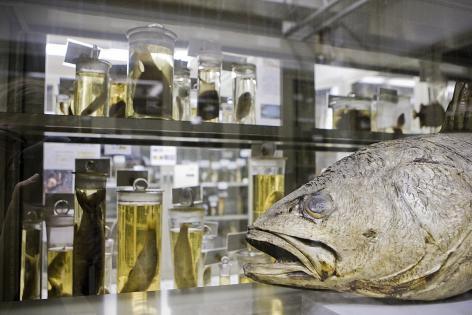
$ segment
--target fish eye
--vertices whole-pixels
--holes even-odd
[[[303,205],[304,212],[313,218],[317,219],[321,219],[327,216],[332,212],[333,208],[333,201],[331,196],[327,193],[323,191],[319,191],[315,193],[304,198]]]

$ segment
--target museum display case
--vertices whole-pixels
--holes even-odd
[[[408,139],[438,133],[442,129],[465,132],[472,139],[471,55],[472,43],[472,4],[466,0],[252,0],[135,0],[53,0],[7,0],[0,2],[0,162],[0,268],[0,313],[17,314],[30,312],[118,314],[122,313],[183,314],[194,306],[210,313],[220,305],[222,313],[287,314],[346,314],[349,310],[366,313],[399,312],[459,312],[472,308],[470,293],[431,304],[361,297],[355,294],[284,288],[259,284],[252,280],[301,287],[296,284],[265,281],[251,272],[245,275],[243,265],[293,260],[294,251],[272,248],[275,244],[257,233],[278,224],[268,220],[290,208],[285,206],[298,192],[306,184],[318,176],[336,172],[331,165],[372,144]],[[312,204],[304,196],[295,207],[303,219],[319,225],[323,217],[297,208],[328,207],[336,202],[319,190]],[[338,264],[342,256],[321,241],[302,239],[305,246],[321,245],[323,253],[316,252],[323,268],[330,265],[330,256]],[[399,161],[410,153],[424,152],[415,162],[440,161],[422,147],[415,145],[395,154],[383,149],[383,162],[398,154]],[[462,138],[458,155],[471,161],[468,138]],[[352,170],[365,166],[360,162],[346,168],[342,182],[354,183]],[[438,235],[432,232],[422,238],[447,252]],[[359,184],[355,202],[375,194]],[[466,222],[472,218],[468,207],[454,222]],[[341,266],[336,272],[327,271],[318,277],[341,276]],[[370,230],[362,235],[371,240],[378,235]],[[399,195],[409,182],[394,187]],[[399,262],[401,250],[388,261]],[[434,191],[437,204],[442,192]],[[338,183],[337,188],[355,194]],[[366,164],[375,165],[375,157]]]

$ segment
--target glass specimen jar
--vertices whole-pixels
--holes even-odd
[[[74,95],[73,114],[80,116],[108,116],[108,101],[109,79],[109,71],[111,64],[107,61],[98,59],[99,50],[95,46],[92,52],[92,56],[89,58],[82,58],[77,61],[76,66],[76,77]]]
[[[240,64],[238,65],[234,65],[232,69],[233,85],[234,118],[237,123],[248,124],[256,124],[255,112],[256,82],[256,67],[252,64]]]
[[[20,283],[20,300],[41,299],[41,281],[42,259],[42,232],[43,222],[38,211],[27,211],[23,220],[21,242],[21,260]]]
[[[113,65],[110,71],[110,78],[109,101],[109,117],[115,117],[124,118],[126,112],[127,90],[128,88],[126,70],[126,65]]]
[[[219,264],[219,285],[230,285],[231,283],[231,265],[230,260],[227,256],[223,256],[220,263]]]
[[[59,87],[59,93],[56,97],[56,108],[55,113],[61,115],[72,115],[73,105],[74,91],[74,87],[75,79],[70,79],[60,78]]]
[[[130,29],[126,34],[129,42],[129,61],[128,76],[129,84],[127,108],[126,113],[127,117],[142,118],[149,118],[172,119],[172,114],[173,70],[174,64],[173,59],[176,34],[159,24],[152,24],[147,26]]]
[[[187,67],[187,63],[183,61],[177,60],[175,62],[174,80],[173,101],[173,120],[185,120],[187,121],[191,120],[191,109],[190,98],[191,86],[190,71]]]
[[[117,288],[119,293],[150,291],[160,290],[160,262],[161,252],[162,190],[148,187],[148,182],[144,179],[136,179],[132,187],[125,187],[118,190],[118,239],[117,244],[118,248],[117,271]]]
[[[220,106],[220,95],[222,60],[221,52],[216,51],[206,51],[199,55],[198,60],[198,85],[197,108],[197,114],[203,121],[218,122]]]
[[[220,122],[225,123],[233,123],[235,122],[234,117],[234,113],[233,102],[231,97],[221,97],[221,103]]]
[[[107,235],[105,242],[105,276],[104,283],[105,293],[107,294],[112,293],[113,277],[112,273],[113,267],[113,260],[114,242],[113,237],[112,239],[110,235]]]
[[[74,225],[73,206],[68,200],[60,199],[54,203],[51,215],[48,216],[46,221],[47,233],[47,262],[48,298],[57,297],[63,297],[72,296],[73,266],[73,245]]]
[[[399,100],[397,90],[388,89],[380,88],[378,96],[376,100],[372,102],[371,111],[371,121],[372,131],[383,132],[393,132],[393,129],[397,126],[398,122],[398,118],[396,114],[398,101]]]
[[[199,202],[194,202],[194,197],[198,195],[199,187],[194,187],[190,188],[173,189],[173,197],[174,207],[169,210],[169,222],[171,245],[171,249],[174,272],[174,286],[179,289],[197,287],[201,276],[201,259],[202,243],[204,232],[204,209]]]
[[[249,205],[249,209],[253,210],[249,213],[251,223],[264,213],[276,202],[284,197],[284,181],[285,165],[286,159],[282,157],[275,157],[273,152],[264,152],[264,148],[261,155],[252,157],[249,161],[250,195],[249,201],[253,203]]]
[[[204,219],[204,209],[199,207],[190,207],[181,206],[169,209],[171,248],[174,270],[174,287],[179,289],[197,287],[199,281],[200,271],[202,242],[204,231],[203,225]]]
[[[329,107],[331,107],[333,111],[333,127],[336,129],[348,130],[371,131],[371,99],[358,97],[346,97],[329,95]]]
[[[106,207],[106,183],[108,175],[110,171],[110,159],[76,159],[75,168],[75,189],[73,259],[73,295],[96,295],[105,293],[104,285],[105,267],[105,229]]]

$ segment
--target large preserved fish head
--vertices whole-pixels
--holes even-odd
[[[365,148],[339,161],[325,171],[321,175],[276,203],[250,227],[247,237],[248,243],[272,256],[276,259],[275,264],[245,265],[245,272],[249,277],[265,283],[307,288],[355,292],[374,297],[391,297],[403,299],[432,300],[453,296],[472,289],[472,134],[441,134],[417,137],[380,143]]]

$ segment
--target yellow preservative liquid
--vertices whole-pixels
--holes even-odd
[[[181,229],[171,229],[171,248],[173,256],[174,266],[174,283],[177,288],[185,288],[196,287],[198,283],[199,266],[200,262],[203,233],[203,229],[182,227],[187,224],[182,224]]]
[[[154,291],[160,289],[160,268],[161,246],[161,205],[156,203],[120,202],[118,205],[118,260],[117,264],[118,292],[127,292]]]
[[[47,273],[48,275],[48,298],[55,297],[63,297],[72,296],[72,287],[73,249],[72,247],[54,247],[48,249],[47,257],[48,265]]]
[[[276,202],[281,199],[284,195],[284,175],[259,174],[253,176],[253,222]]]

